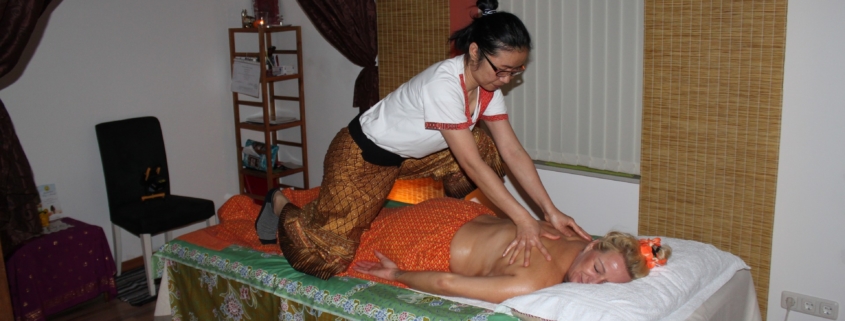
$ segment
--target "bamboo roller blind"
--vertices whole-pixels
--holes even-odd
[[[377,0],[379,68],[379,91],[381,99],[430,65],[449,57],[448,39],[450,34],[450,0]]]
[[[639,233],[643,235],[660,235],[701,241],[738,255],[750,266],[762,314],[766,317],[781,119],[784,50],[787,0],[721,1],[661,0],[645,2],[644,98],[639,221]]]

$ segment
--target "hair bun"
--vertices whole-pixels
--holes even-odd
[[[481,16],[485,16],[491,14],[496,13],[496,9],[498,8],[498,1],[496,0],[477,0],[476,5],[481,12]]]

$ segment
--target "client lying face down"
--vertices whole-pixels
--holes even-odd
[[[388,215],[380,215],[363,236],[352,266],[343,274],[412,288],[434,294],[472,298],[496,303],[564,282],[599,284],[607,282],[624,283],[647,275],[651,266],[664,264],[671,254],[671,248],[659,246],[659,239],[639,241],[628,233],[612,232],[597,240],[589,242],[577,237],[564,236],[545,222],[543,229],[555,234],[557,238],[541,238],[553,260],[547,261],[535,247],[531,249],[534,253],[522,253],[531,263],[527,266],[510,263],[508,258],[502,254],[516,234],[516,226],[512,221],[485,214],[490,211],[482,205],[467,201],[443,198],[397,209]]]

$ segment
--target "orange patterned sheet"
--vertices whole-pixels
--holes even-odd
[[[378,261],[373,251],[377,250],[395,262],[400,269],[408,271],[434,271],[449,272],[449,268],[451,239],[461,226],[478,216],[491,213],[489,209],[477,203],[449,198],[436,198],[411,206],[383,209],[367,231],[362,236],[361,243],[350,267],[347,271],[339,274],[341,276],[351,276],[401,287],[408,287],[398,282],[392,282],[354,271],[352,267],[359,261]]]
[[[279,247],[274,244],[265,245],[260,243],[254,226],[257,215],[261,207],[254,203],[253,199],[244,195],[237,195],[232,197],[228,200],[219,208],[217,213],[220,224],[193,232],[179,237],[179,239],[214,250],[221,250],[226,247],[233,244],[250,247],[260,251],[271,253],[281,253]]]
[[[219,208],[217,213],[220,224],[182,235],[178,239],[218,251],[230,245],[235,244],[248,247],[268,253],[282,253],[277,244],[261,244],[258,239],[254,224],[261,207],[250,197],[243,195],[235,195],[228,200]],[[320,188],[296,191],[289,189],[282,190],[285,195],[293,205],[302,206],[317,197]]]
[[[450,241],[458,229],[465,223],[479,215],[492,213],[488,208],[477,203],[443,197],[442,183],[429,179],[398,180],[388,198],[394,201],[418,205],[393,208],[383,208],[369,230],[362,237],[362,243],[352,263],[363,260],[378,261],[372,250],[378,250],[392,259],[404,270],[418,270],[448,271]],[[261,208],[249,196],[235,195],[228,200],[217,210],[220,224],[183,235],[179,239],[214,250],[221,250],[233,244],[244,246],[268,253],[282,253],[277,244],[260,244],[254,226],[255,220]],[[296,206],[303,206],[318,196],[319,187],[306,190],[283,189],[284,195]],[[407,287],[399,283],[390,282],[356,272],[350,268],[340,276],[350,276],[389,284],[401,287]]]

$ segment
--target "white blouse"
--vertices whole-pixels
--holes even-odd
[[[406,158],[421,158],[449,147],[439,130],[444,129],[472,129],[479,119],[490,121],[507,119],[506,108],[500,88],[492,93],[479,87],[478,111],[471,116],[468,99],[465,94],[464,71],[464,56],[462,55],[434,64],[402,85],[360,116],[361,127],[365,135],[379,147]]]

